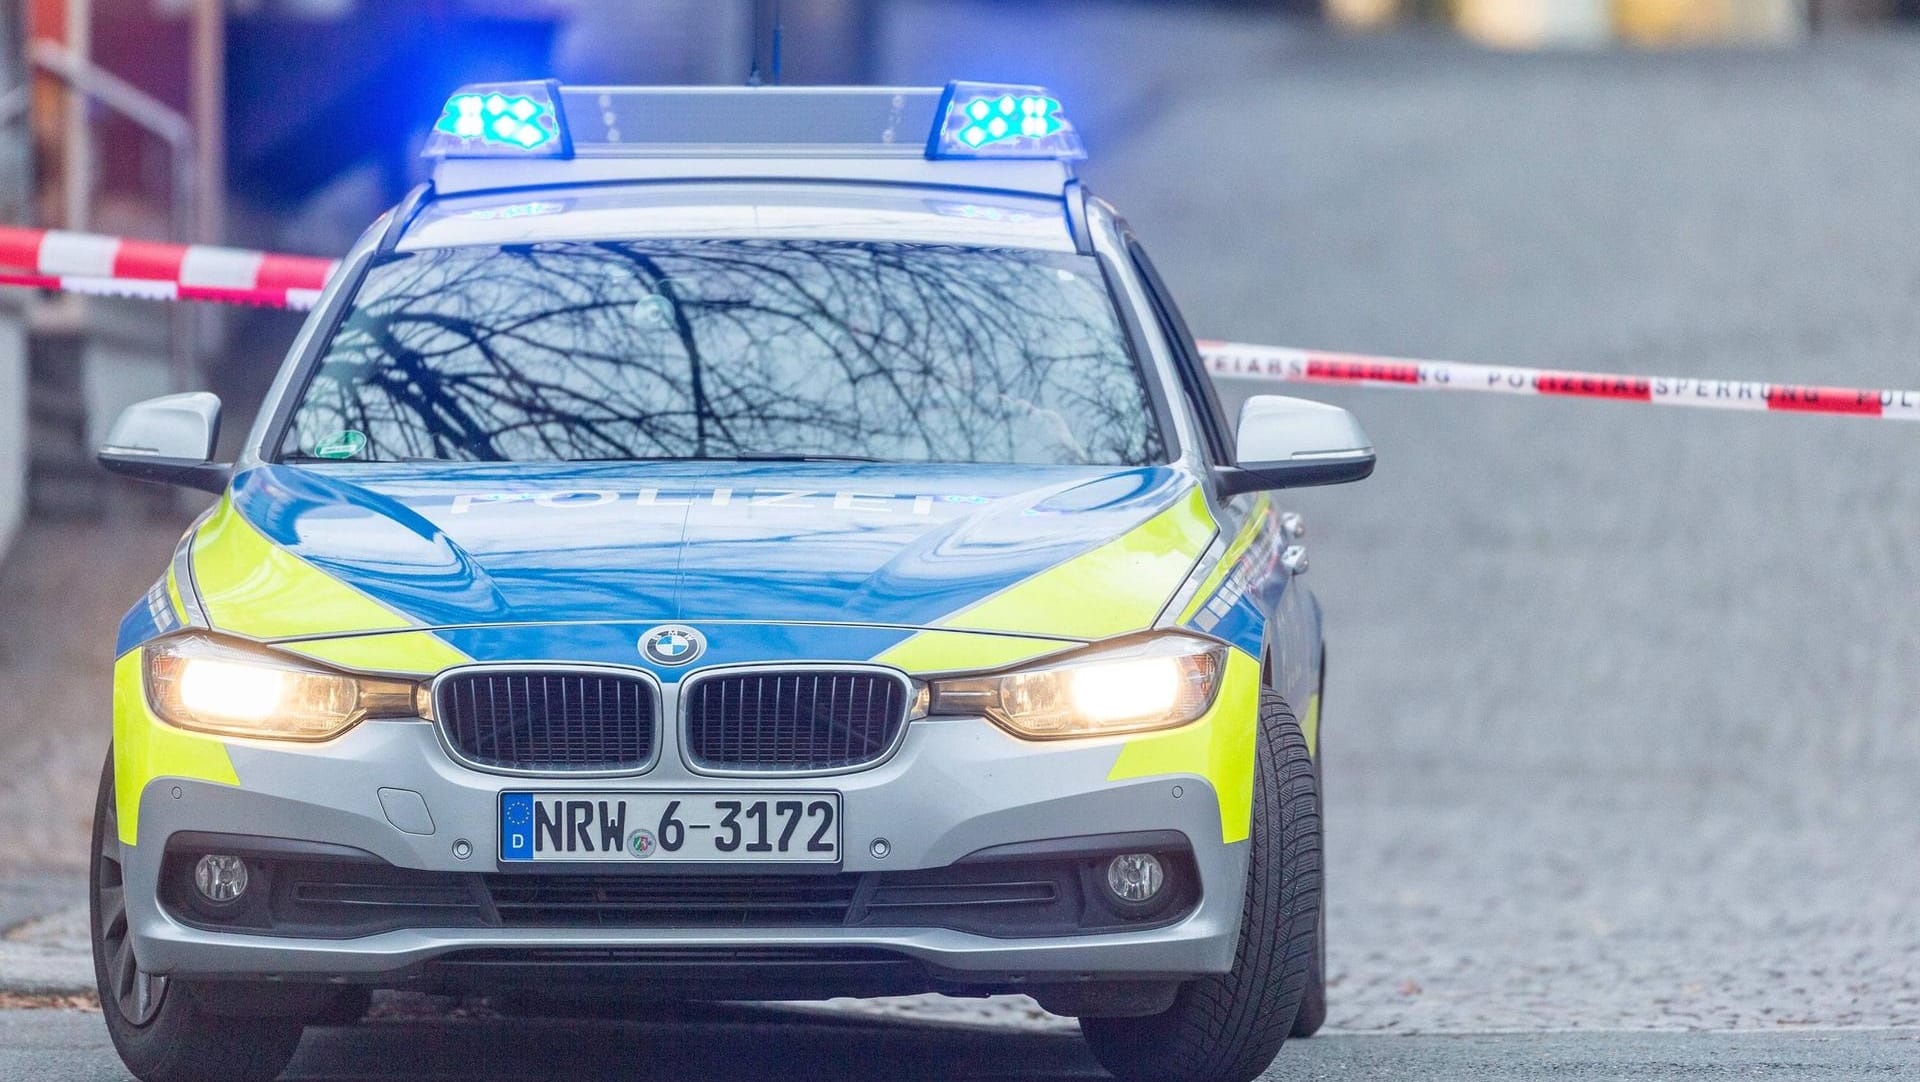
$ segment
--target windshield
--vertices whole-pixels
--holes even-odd
[[[1166,460],[1163,438],[1098,264],[1092,257],[1047,252],[881,243],[743,240],[558,243],[391,253],[375,262],[298,402],[279,451],[283,461],[559,461],[708,458],[847,458],[877,461],[1137,465]]]

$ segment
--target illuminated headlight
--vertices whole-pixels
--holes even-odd
[[[318,741],[335,735],[366,718],[421,716],[426,703],[422,688],[412,681],[349,675],[308,665],[286,654],[201,634],[186,634],[162,640],[143,649],[148,703],[163,720],[182,728],[225,735]]]
[[[925,711],[930,715],[984,715],[1020,737],[1036,739],[1079,737],[1174,727],[1199,718],[1213,703],[1223,665],[1225,646],[1215,641],[1174,633],[1064,657],[1037,667],[1012,672],[934,680],[928,687]]]

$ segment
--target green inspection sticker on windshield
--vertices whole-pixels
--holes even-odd
[[[367,444],[366,434],[356,430],[342,430],[319,441],[312,449],[312,454],[317,458],[337,460],[349,459],[360,453]]]

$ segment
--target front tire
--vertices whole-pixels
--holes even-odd
[[[89,883],[92,950],[102,1011],[113,1045],[129,1071],[144,1082],[262,1082],[277,1077],[291,1060],[303,1029],[299,1020],[280,1017],[235,1017],[213,1014],[197,997],[192,982],[145,972],[134,956],[125,903],[126,891],[115,796],[113,758],[110,751],[103,769],[94,816]]]
[[[1263,688],[1259,715],[1247,886],[1235,963],[1228,973],[1187,982],[1167,1012],[1143,1018],[1081,1019],[1082,1030],[1096,1059],[1112,1074],[1126,1082],[1250,1082],[1270,1065],[1291,1030],[1306,989],[1320,911],[1321,841],[1315,772],[1297,719],[1281,697]]]
[[[1315,942],[1309,965],[1307,985],[1290,1034],[1295,1039],[1313,1037],[1323,1025],[1327,1016],[1326,981],[1326,939],[1327,895],[1323,865],[1321,899],[1316,925]],[[1320,710],[1312,755],[1316,785],[1316,804],[1324,838],[1324,776],[1326,652],[1323,644],[1318,686]]]
[[[1325,962],[1326,953],[1325,906],[1323,901],[1316,929],[1314,946],[1309,962],[1307,983],[1289,1038],[1297,1039],[1310,1038],[1321,1029],[1327,1016]]]

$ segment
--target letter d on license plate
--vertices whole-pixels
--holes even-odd
[[[834,863],[840,861],[840,794],[831,792],[730,792],[630,793],[509,791],[499,795],[500,857],[501,862],[557,861],[715,863]]]

